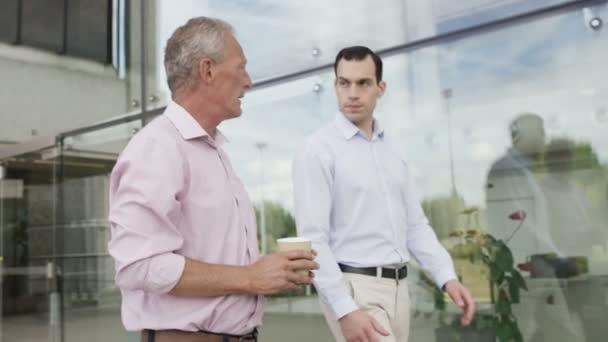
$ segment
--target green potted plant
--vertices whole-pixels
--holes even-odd
[[[470,327],[464,328],[460,327],[456,319],[445,321],[445,294],[440,290],[435,288],[435,306],[440,316],[440,326],[436,334],[438,342],[467,341],[493,341],[497,338],[499,342],[523,342],[523,337],[516,318],[512,310],[512,304],[520,302],[520,290],[527,290],[526,283],[520,272],[515,268],[513,255],[506,244],[522,225],[526,218],[526,212],[518,211],[509,215],[510,220],[519,221],[518,226],[507,240],[507,242],[496,238],[489,234],[470,229],[463,236],[462,242],[450,249],[460,253],[465,253],[471,263],[484,263],[489,269],[488,277],[492,310],[488,312],[478,312],[474,321]],[[477,211],[477,207],[464,210],[463,214],[469,215]]]

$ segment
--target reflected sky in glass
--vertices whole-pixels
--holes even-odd
[[[385,59],[385,78],[388,88],[377,109],[376,116],[413,166],[421,197],[446,196],[451,191],[447,111],[451,114],[452,145],[456,186],[468,204],[483,206],[486,174],[492,162],[501,156],[510,145],[508,125],[520,112],[532,112],[544,117],[547,138],[566,135],[579,141],[588,141],[605,164],[608,160],[608,145],[606,107],[608,70],[602,67],[608,59],[608,47],[605,30],[593,31],[585,24],[590,12],[606,18],[606,6],[602,5],[590,11],[576,10],[492,32],[488,32]],[[179,8],[171,8],[172,15],[161,18],[160,37],[163,42],[177,25],[197,14],[214,15],[224,18],[235,26],[249,60],[249,70],[255,80],[296,71],[332,61],[337,51],[345,45],[362,44],[378,49],[404,43],[411,40],[496,19],[498,14],[508,16],[564,1],[540,1],[521,7],[522,1],[474,1],[463,4],[445,1],[431,1],[424,5],[413,1],[393,1],[388,5],[378,6],[366,1],[348,1],[349,6],[341,6],[332,2],[313,1],[302,3],[275,1],[233,1],[187,1]],[[264,174],[264,193],[267,199],[278,201],[292,209],[291,162],[296,149],[312,131],[333,118],[337,111],[333,87],[333,69],[316,75],[268,88],[250,91],[243,101],[243,117],[224,123],[221,127],[231,140],[227,148],[236,169],[255,200],[259,200],[262,165]],[[255,144],[260,142],[267,143],[261,154]],[[314,46],[322,50],[319,56],[312,56]],[[448,99],[441,94],[447,88],[452,92]],[[321,91],[315,91],[315,85],[321,85]]]
[[[313,0],[302,2],[275,0],[246,1],[242,0],[181,0],[178,7],[173,1],[158,0],[158,47],[161,52],[166,41],[175,28],[194,16],[203,15],[221,18],[232,24],[250,60],[249,70],[254,80],[260,80],[332,62],[335,55],[345,45],[364,44],[375,50],[387,48],[440,34],[462,29],[566,2],[565,0],[481,0],[461,1],[435,0],[424,1],[404,0],[384,0],[380,2],[371,2],[367,0]],[[162,52],[158,54],[159,75],[162,75]],[[159,85],[164,86],[165,81],[162,77]]]

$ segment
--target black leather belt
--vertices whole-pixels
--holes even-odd
[[[407,265],[397,268],[384,267],[380,268],[381,272],[381,277],[386,278],[392,279],[399,280],[403,279],[407,277]],[[339,263],[338,265],[343,272],[348,273],[352,273],[373,276],[378,278],[378,267],[354,267],[347,265]]]
[[[257,342],[257,338],[258,334],[257,328],[255,328],[252,332],[244,335],[239,335],[223,334],[205,331],[201,330],[200,332],[211,335],[217,336],[221,336],[223,342],[230,342],[235,341],[239,342],[246,341],[253,341]]]

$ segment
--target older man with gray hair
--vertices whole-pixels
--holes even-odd
[[[314,261],[314,251],[296,251],[277,253],[259,258],[254,210],[247,193],[235,173],[222,147],[226,139],[217,128],[221,122],[241,115],[241,99],[252,83],[246,69],[246,59],[230,25],[218,19],[200,17],[192,19],[176,30],[168,41],[165,52],[165,66],[172,98],[163,114],[140,131],[123,151],[112,172],[110,188],[110,212],[111,236],[109,251],[116,264],[116,283],[122,292],[122,320],[127,330],[142,331],[142,341],[232,341],[257,340],[256,327],[260,325],[263,313],[263,295],[310,284],[313,276],[311,270],[319,267]]]

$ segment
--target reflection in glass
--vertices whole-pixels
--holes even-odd
[[[58,252],[59,263],[63,273],[63,304],[66,309],[65,333],[67,341],[79,341],[87,338],[81,324],[95,323],[120,327],[120,293],[114,284],[114,265],[107,251],[107,242],[110,236],[108,218],[108,199],[109,175],[119,154],[131,138],[141,127],[141,120],[136,120],[64,138],[61,154],[61,174],[57,181],[59,189],[58,200],[62,204],[56,218],[57,222],[56,231],[61,247]],[[121,327],[113,338],[126,338],[127,334]]]
[[[608,69],[602,67],[608,59],[605,27],[607,10],[604,1],[593,6],[548,14],[533,20],[385,57],[387,92],[379,103],[377,117],[411,162],[425,212],[440,238],[452,253],[460,278],[473,290],[482,314],[492,312],[487,268],[466,258],[472,253],[457,246],[466,233],[478,236],[488,232],[504,238],[528,288],[512,307],[525,341],[604,341],[606,334],[608,267],[608,145],[606,105]],[[44,341],[60,333],[59,323],[63,321],[65,341],[106,340],[138,339],[123,330],[118,309],[119,296],[113,284],[113,268],[104,249],[107,237],[106,207],[107,175],[116,157],[140,123],[130,123],[63,139],[63,147],[32,151],[3,160],[4,176],[0,181],[0,225],[2,229],[2,336],[5,341],[27,338]],[[359,43],[382,49],[565,2],[560,0],[526,1],[389,1],[380,6],[367,1],[295,3],[269,0],[252,2],[208,0],[175,5],[168,1],[155,2],[156,17],[148,23],[158,33],[148,50],[153,70],[149,71],[148,108],[162,106],[166,99],[161,56],[164,42],[177,23],[197,13],[218,16],[234,24],[247,55],[252,76],[257,81],[331,63],[338,48]],[[333,118],[337,110],[333,87],[333,70],[326,69],[319,74],[251,90],[243,101],[243,117],[221,125],[231,142],[225,146],[237,171],[255,202],[259,227],[265,227],[262,248],[274,252],[276,238],[295,235],[290,171],[292,156],[308,134]],[[110,116],[142,108],[139,40],[133,38],[127,76],[122,80],[111,67],[70,60],[70,66],[46,55],[47,63],[33,64],[39,54],[26,54],[23,60],[7,57],[0,60],[0,74],[12,83],[0,93],[0,101],[6,109],[0,139],[13,142],[94,122]],[[313,291],[302,290],[270,298],[262,333],[265,340],[281,340],[287,328],[296,338],[314,331],[319,340],[330,337]],[[433,341],[437,327],[458,331],[450,322],[457,310],[449,305],[442,309],[435,306],[434,292],[412,262],[409,278],[414,316],[410,341]],[[48,260],[57,260],[64,277],[62,302],[66,310],[62,320],[50,314],[57,306],[57,284],[45,278]],[[130,2],[132,37],[138,37],[138,1]],[[604,26],[596,30],[589,26],[590,17],[603,18]],[[21,323],[33,328],[23,332]]]

